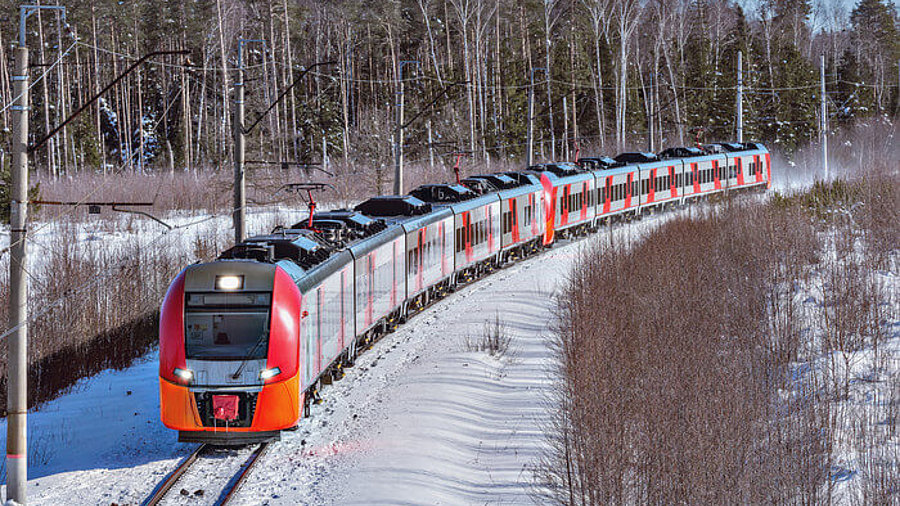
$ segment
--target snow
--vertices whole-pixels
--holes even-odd
[[[548,344],[556,291],[587,241],[559,245],[539,256],[518,263],[462,289],[431,306],[366,351],[343,379],[322,389],[323,404],[313,406],[312,415],[274,444],[249,476],[236,499],[237,504],[300,504],[414,502],[450,504],[488,503],[523,504],[534,490],[533,470],[541,457],[544,424],[549,420],[552,352]],[[134,504],[143,501],[167,474],[197,446],[177,443],[177,434],[163,427],[158,416],[157,353],[152,352],[124,371],[107,371],[81,381],[70,391],[29,414],[29,499],[32,504]],[[230,480],[245,456],[211,461],[188,473],[176,486],[173,503],[214,504],[220,487]],[[477,340],[499,313],[501,324],[512,337],[509,351],[495,357],[466,345]],[[666,215],[615,228],[615,234],[632,237],[662,222]],[[1,421],[0,440],[6,434]]]
[[[337,502],[399,501],[404,498],[443,503],[497,502],[518,504],[526,500],[531,486],[531,470],[540,456],[542,424],[546,419],[550,353],[546,340],[554,302],[552,295],[585,242],[556,247],[538,258],[526,260],[450,295],[374,345],[340,381],[323,389],[324,403],[313,407],[312,416],[274,445],[253,472],[239,494],[237,504],[258,504],[261,495],[268,504],[319,504]],[[29,499],[32,504],[140,503],[195,445],[176,443],[177,434],[161,426],[158,413],[157,354],[153,352],[125,371],[107,371],[79,382],[73,390],[29,414]],[[514,337],[510,352],[498,358],[466,349],[465,342],[481,335],[483,322],[492,320],[502,306],[512,308],[500,318]],[[177,495],[176,500],[200,505],[216,501],[215,487],[234,476],[233,466],[208,465],[201,473],[191,474],[176,486],[192,493],[205,488],[203,497]],[[355,477],[350,487],[343,478],[349,472]]]
[[[323,404],[313,406],[312,416],[271,446],[235,498],[234,504],[529,504],[541,490],[533,474],[540,461],[551,410],[553,352],[549,344],[556,292],[584,248],[590,245],[589,240],[559,245],[535,258],[525,260],[447,296],[372,346],[342,380],[322,389]],[[152,352],[124,371],[108,371],[80,381],[70,392],[29,413],[29,501],[33,504],[138,504],[197,446],[177,443],[177,435],[160,424],[157,376],[157,352]],[[215,504],[219,489],[232,478],[251,450],[228,450],[203,461],[177,484],[167,504]],[[466,345],[481,338],[485,324],[498,317],[511,338],[510,350],[495,357]],[[618,245],[638,237],[678,213],[669,213],[601,232],[601,237],[614,232]],[[900,369],[900,341],[896,321],[891,339],[881,347],[878,373],[897,376]],[[852,481],[859,474],[851,454],[840,454],[834,480]],[[874,403],[872,391],[884,387],[862,380],[854,382],[853,403]],[[870,351],[863,350],[854,364],[854,378],[869,378]],[[205,223],[214,231],[223,218]],[[5,420],[0,421],[0,439],[5,438]]]

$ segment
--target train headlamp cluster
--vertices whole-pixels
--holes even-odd
[[[280,374],[281,372],[280,368],[275,367],[268,369],[262,370],[260,373],[260,380],[267,380]]]
[[[187,382],[190,382],[193,378],[194,375],[192,370],[178,368],[176,367],[173,371],[174,375]]]
[[[218,275],[215,279],[215,290],[232,291],[243,289],[244,275]]]

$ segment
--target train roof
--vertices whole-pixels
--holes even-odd
[[[427,184],[418,187],[410,192],[410,195],[422,201],[434,204],[438,204],[460,202],[477,198],[481,194],[461,184]]]
[[[479,195],[491,192],[495,192],[499,189],[493,183],[485,179],[474,177],[469,177],[461,181],[462,185]]]
[[[583,157],[578,159],[577,163],[584,168],[588,170],[606,170],[623,165],[624,164],[610,157],[604,156],[599,156],[597,157]]]
[[[528,185],[536,185],[540,184],[540,180],[535,174],[522,171],[503,172],[502,174],[516,180],[516,182],[523,186]]]
[[[227,250],[220,255],[219,259],[244,259],[267,263],[272,263],[282,259],[287,259],[295,263],[305,270],[309,269],[327,259],[335,249],[328,245],[316,240],[314,230],[295,230],[281,229],[276,233],[253,236]]]
[[[626,152],[618,155],[614,158],[617,162],[626,163],[646,163],[658,161],[659,159],[656,154],[648,152]]]
[[[404,220],[399,223],[403,230],[408,233],[415,230],[453,215],[452,210],[448,207],[438,207],[426,215],[416,217]]]
[[[704,150],[694,147],[672,147],[674,148],[669,148],[659,153],[659,158],[664,160],[668,159],[705,156],[707,154]]]
[[[575,175],[586,171],[580,166],[571,162],[556,162],[552,163],[546,163],[529,166],[526,170],[537,173],[548,172],[560,177],[565,177]]]
[[[497,189],[502,190],[514,188],[519,186],[523,186],[529,183],[516,179],[506,174],[500,173],[494,174],[474,175],[469,177],[468,179],[480,179],[488,181]]]
[[[432,206],[416,197],[411,195],[393,195],[389,196],[380,196],[374,197],[356,206],[354,210],[362,213],[368,216],[377,217],[413,216],[425,214],[431,211]]]

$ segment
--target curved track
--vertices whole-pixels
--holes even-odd
[[[148,499],[143,502],[142,506],[154,506],[162,503],[172,489],[200,457],[212,454],[217,448],[207,444],[200,445],[187,457],[156,487]],[[228,482],[225,487],[219,494],[214,504],[221,506],[227,504],[238,490],[251,470],[268,448],[268,443],[261,443],[244,462],[238,471]]]

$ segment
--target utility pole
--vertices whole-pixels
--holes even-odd
[[[736,122],[736,127],[737,143],[743,143],[743,88],[742,65],[742,51],[737,51],[737,78],[736,109],[737,113]]]
[[[563,159],[569,159],[569,135],[568,110],[567,99],[566,95],[563,95],[563,101],[564,123],[564,134],[563,155]]]
[[[418,64],[418,61],[407,60],[409,61],[400,61],[398,71],[399,83],[398,100],[396,104],[397,112],[397,116],[394,140],[395,169],[393,191],[394,195],[402,195],[404,191],[403,168],[403,141],[404,121],[403,117],[404,113],[404,92],[403,69],[406,64]]]
[[[26,220],[28,192],[27,153],[28,121],[28,50],[23,44],[14,49],[13,96],[18,97],[12,109],[12,166],[10,259],[10,326],[17,327],[8,338],[8,397],[7,458],[7,497],[23,505],[26,499],[27,463],[26,421],[27,409],[27,348],[28,280],[25,273],[26,253]]]
[[[827,139],[827,100],[825,74],[825,54],[822,53],[820,62],[821,100],[821,116],[820,129],[824,174],[824,179],[827,183],[829,179],[828,154]]]
[[[546,74],[547,69],[542,67],[536,67],[531,69],[530,76],[530,82],[528,98],[528,112],[527,135],[527,144],[526,167],[533,165],[533,148],[534,140],[533,132],[534,128],[533,124],[534,116],[534,77],[535,71],[543,70]]]
[[[245,142],[244,119],[245,114],[244,95],[244,84],[243,51],[244,45],[253,42],[259,42],[265,45],[265,41],[253,39],[238,39],[237,79],[234,85],[235,89],[233,130],[234,144],[234,186],[233,221],[235,244],[242,242],[246,236],[246,198],[245,189],[246,181],[244,165],[245,161]]]
[[[647,116],[648,120],[648,151],[653,154],[654,150],[654,124],[653,115],[654,117],[653,108],[654,103],[653,100],[653,81],[654,75],[652,71],[649,77],[648,100],[648,108],[647,106],[648,114]]]
[[[11,332],[8,338],[7,451],[6,457],[7,475],[7,499],[23,505],[27,502],[27,375],[28,281],[26,268],[27,256],[26,242],[27,236],[28,175],[29,79],[28,70],[29,54],[27,46],[25,25],[28,17],[41,9],[60,11],[63,25],[68,29],[65,17],[65,7],[24,5],[20,9],[18,46],[14,50],[13,88],[14,104],[12,108],[12,141],[11,190],[10,213],[11,217],[10,240],[10,285],[9,316]]]

